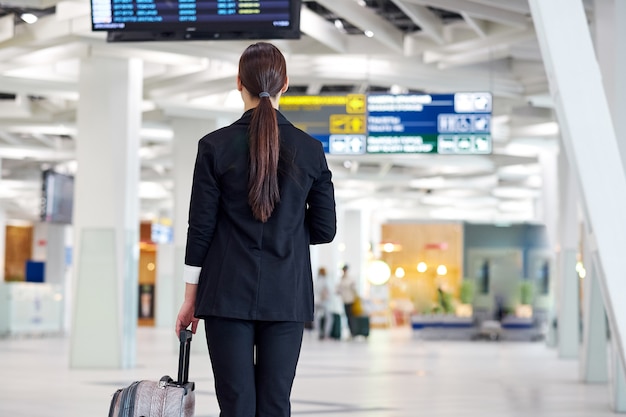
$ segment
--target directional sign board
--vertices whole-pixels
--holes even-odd
[[[366,132],[366,96],[362,94],[355,95],[333,96],[282,96],[280,100],[280,111],[295,125],[308,133],[322,142],[326,153],[339,154],[365,154]]]
[[[326,152],[332,154],[376,154],[393,153],[486,154],[491,153],[491,122],[492,98],[490,93],[482,92],[431,95],[421,94],[406,94],[402,95],[382,94],[334,96],[282,96],[280,103],[281,112],[296,125],[321,141]]]

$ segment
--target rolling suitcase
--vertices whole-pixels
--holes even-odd
[[[110,404],[108,417],[192,417],[195,409],[195,402],[194,383],[188,381],[189,366],[190,344],[192,337],[192,332],[184,329],[180,334],[180,346],[178,372],[178,378],[175,382],[167,374],[158,381],[143,380],[134,382],[127,387],[117,390],[114,394]]]
[[[354,319],[354,330],[355,336],[361,336],[368,337],[370,332],[370,321],[369,316],[355,316]]]

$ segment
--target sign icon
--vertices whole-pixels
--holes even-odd
[[[460,113],[483,112],[487,113],[492,111],[492,98],[490,93],[481,92],[483,93],[456,93],[454,96],[454,106],[455,112]]]
[[[351,94],[346,96],[346,112],[352,114],[364,114],[366,111],[366,99],[365,95],[361,94]]]
[[[474,122],[474,126],[473,131],[478,132],[489,132],[489,117],[485,115],[479,115],[475,117]]]
[[[330,123],[329,130],[331,134],[346,134],[350,133],[355,134],[364,134],[366,129],[365,128],[365,116],[351,115],[347,115],[331,114],[330,117]]]
[[[474,93],[474,107],[475,111],[482,112],[491,112],[491,98],[490,94],[486,93]]]
[[[364,135],[331,135],[329,139],[330,139],[329,149],[331,154],[364,154],[366,149],[366,140]]]
[[[475,140],[475,151],[479,153],[488,153],[490,150],[490,143],[487,136],[476,136],[474,140]]]

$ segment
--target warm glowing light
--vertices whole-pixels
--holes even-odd
[[[395,271],[395,276],[398,278],[404,278],[405,274],[405,272],[404,268],[400,267],[397,267]]]
[[[381,260],[377,260],[369,263],[367,270],[367,278],[370,283],[374,285],[381,285],[386,283],[389,279],[391,275],[391,270],[388,264]]]
[[[394,251],[394,244],[392,243],[385,243],[383,246],[383,250],[388,253],[390,253]]]
[[[447,273],[447,269],[445,265],[439,265],[437,268],[437,274],[440,275],[446,275]]]
[[[155,264],[151,262],[147,264],[147,269],[150,271],[154,271],[155,269]]]
[[[419,262],[417,266],[417,271],[421,273],[422,273],[426,272],[428,268],[426,263],[424,262]]]
[[[516,317],[525,318],[531,318],[533,314],[532,306],[530,305],[518,305],[515,310],[515,315]]]
[[[473,315],[473,306],[470,304],[458,304],[455,309],[455,315],[458,317],[472,317]]]

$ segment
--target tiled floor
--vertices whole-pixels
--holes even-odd
[[[306,334],[292,398],[293,416],[426,417],[500,417],[505,416],[598,417],[611,416],[608,385],[586,385],[578,382],[578,365],[576,361],[559,360],[554,350],[547,348],[543,342],[439,342],[418,340],[409,329],[392,330],[374,329],[368,340],[340,341],[318,341],[313,334]],[[112,391],[137,379],[155,379],[167,373],[175,374],[178,359],[172,330],[139,328],[138,333],[138,366],[130,370],[68,370],[68,339],[60,337],[0,339],[0,417],[71,417],[106,416]],[[197,351],[192,354],[191,379],[196,382],[197,405],[195,414],[199,417],[218,416],[208,356]]]

